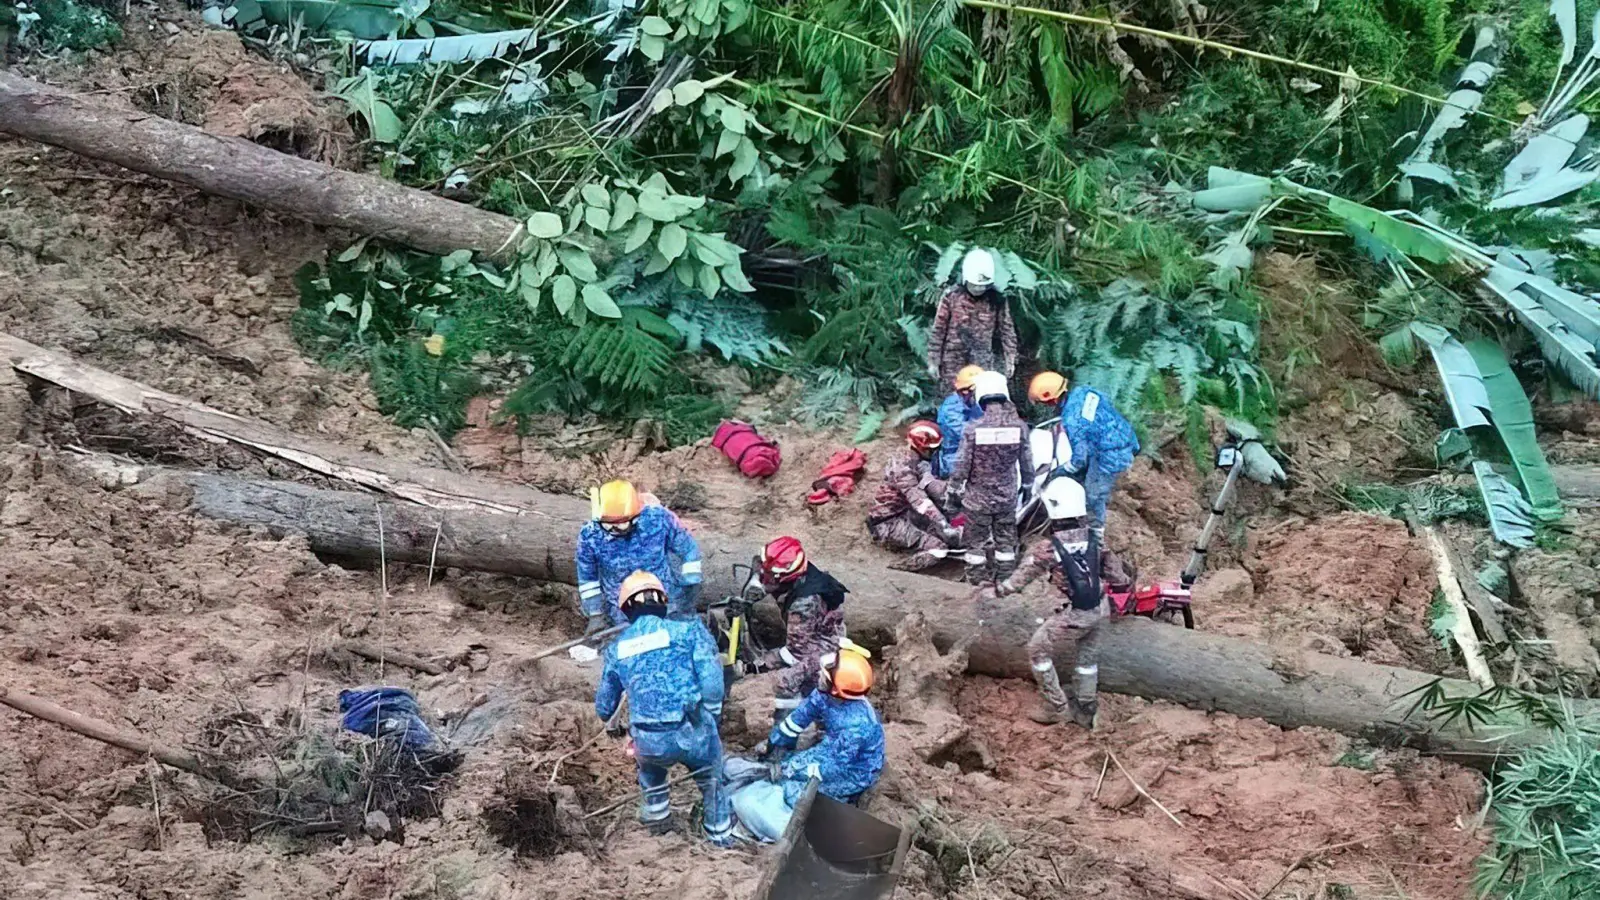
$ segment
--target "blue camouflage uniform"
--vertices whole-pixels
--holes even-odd
[[[1132,425],[1116,410],[1110,397],[1091,387],[1081,384],[1072,388],[1060,404],[1061,424],[1071,442],[1073,470],[1083,477],[1087,504],[1094,527],[1103,529],[1109,497],[1120,474],[1130,467],[1140,446]]]
[[[627,627],[604,652],[604,667],[595,699],[596,713],[605,721],[615,714],[625,691],[629,701],[629,726],[635,749],[639,783],[644,791],[638,818],[647,825],[665,822],[670,816],[668,777],[671,766],[681,763],[693,771],[704,800],[706,838],[722,844],[732,838],[731,799],[721,787],[722,752],[717,723],[724,697],[723,671],[713,639],[700,620],[664,619],[646,614]]]
[[[582,611],[586,616],[600,615],[603,610],[613,624],[620,625],[627,622],[618,605],[621,584],[628,575],[641,570],[657,575],[667,590],[670,614],[694,614],[693,603],[688,589],[702,582],[702,564],[700,551],[694,538],[669,510],[660,505],[645,505],[627,536],[611,536],[595,520],[585,524],[580,532],[576,556],[577,577]],[[675,566],[672,557],[676,557],[682,562]]]
[[[885,764],[885,741],[883,729],[875,710],[866,699],[839,699],[819,689],[811,692],[804,702],[773,728],[768,738],[769,746],[791,748],[796,746],[800,734],[814,722],[819,722],[824,738],[815,746],[787,757],[782,764],[783,785],[786,801],[792,806],[797,803],[811,776],[820,778],[819,792],[843,802],[849,802],[876,783]]]
[[[957,392],[952,392],[938,407],[937,422],[941,435],[941,443],[936,459],[934,476],[947,479],[953,471],[966,423],[976,420],[982,416],[982,409],[975,403],[970,404]]]

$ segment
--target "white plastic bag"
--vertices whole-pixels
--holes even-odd
[[[783,786],[762,779],[737,790],[732,796],[732,804],[735,815],[746,830],[764,842],[776,842],[788,826],[793,810],[785,800]]]

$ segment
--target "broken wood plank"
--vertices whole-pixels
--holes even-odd
[[[1462,654],[1469,676],[1473,682],[1486,689],[1494,687],[1494,679],[1482,652],[1482,647],[1472,623],[1463,592],[1444,540],[1433,526],[1422,526],[1419,533],[1423,538],[1434,561],[1441,593],[1452,614],[1451,635]]]
[[[443,666],[414,655],[361,642],[349,641],[341,645],[346,650],[358,656],[380,663],[390,663],[406,668],[432,675],[441,675],[446,671]]]

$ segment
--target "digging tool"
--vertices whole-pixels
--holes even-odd
[[[588,635],[582,636],[557,645],[540,650],[525,660],[527,662],[535,661],[561,653],[592,641],[603,640],[620,633],[627,626],[621,625],[616,625]]]
[[[1217,449],[1215,467],[1228,473],[1210,508],[1207,519],[1192,548],[1190,558],[1176,581],[1163,581],[1122,592],[1108,591],[1113,616],[1137,615],[1168,622],[1180,616],[1186,628],[1193,630],[1192,588],[1204,568],[1210,542],[1234,497],[1240,475],[1265,483],[1287,479],[1283,471],[1262,445],[1254,428],[1244,423],[1230,421],[1227,426],[1233,440]]]
[[[810,780],[752,896],[752,900],[887,900],[895,891],[915,829],[898,827],[877,818],[856,807],[818,793],[819,779]]]

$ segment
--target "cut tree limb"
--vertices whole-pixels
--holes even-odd
[[[1445,535],[1441,535],[1448,562],[1457,574],[1457,580],[1471,608],[1476,612],[1485,635],[1493,645],[1508,646],[1509,638],[1496,607],[1496,600],[1478,581],[1475,573],[1466,563],[1461,551],[1454,540]]]
[[[391,664],[432,675],[442,675],[446,671],[443,666],[408,653],[401,652],[364,643],[351,641],[342,645],[344,649],[355,655],[375,662]]]
[[[191,753],[166,747],[139,736],[130,734],[107,723],[69,710],[42,698],[12,689],[0,688],[0,703],[37,718],[54,723],[82,735],[156,760],[166,765],[217,781],[231,787],[237,787],[240,781],[224,768],[206,765]]]
[[[1494,680],[1483,654],[1481,645],[1474,627],[1457,574],[1452,564],[1450,552],[1443,538],[1433,526],[1422,526],[1419,531],[1434,561],[1441,594],[1452,612],[1451,636],[1461,651],[1470,679],[1481,687],[1486,689],[1494,687]]]
[[[1481,763],[1543,741],[1544,731],[1519,720],[1470,730],[1460,721],[1440,725],[1420,713],[1407,717],[1418,692],[1438,680],[1450,696],[1474,696],[1480,690],[1472,683],[1399,668],[1296,650],[1281,651],[1251,641],[1132,619],[1109,621],[1101,638],[1101,686],[1107,690],[1266,720],[1285,727],[1316,726],[1387,743],[1403,743],[1471,763]],[[167,470],[161,477],[181,480],[192,492],[191,508],[200,515],[283,534],[303,534],[317,553],[371,561],[380,556],[372,505],[382,503],[387,560],[426,565],[441,515],[446,517],[438,552],[440,564],[529,576],[547,581],[575,584],[576,522],[468,511],[441,512],[358,493],[321,490],[292,483],[241,479],[209,473]],[[892,643],[897,625],[914,613],[928,610],[933,642],[942,651],[964,644],[969,672],[1025,679],[1032,673],[1025,649],[1029,636],[1054,605],[1051,599],[987,601],[981,612],[969,589],[957,583],[831,558],[824,564],[853,591],[845,610],[852,638],[873,647]],[[697,536],[707,560],[705,596],[735,594],[741,585],[725,562],[744,559],[759,545],[755,541],[702,532]],[[1057,666],[1071,666],[1071,647],[1060,647]],[[1578,715],[1594,713],[1595,704],[1574,702]]]
[[[275,151],[242,138],[218,136],[141,111],[103,104],[0,70],[0,133],[36,141],[167,180],[329,227],[343,228],[443,255],[464,248],[504,261],[515,253],[523,232],[517,220],[400,185],[381,177],[345,171]]]

